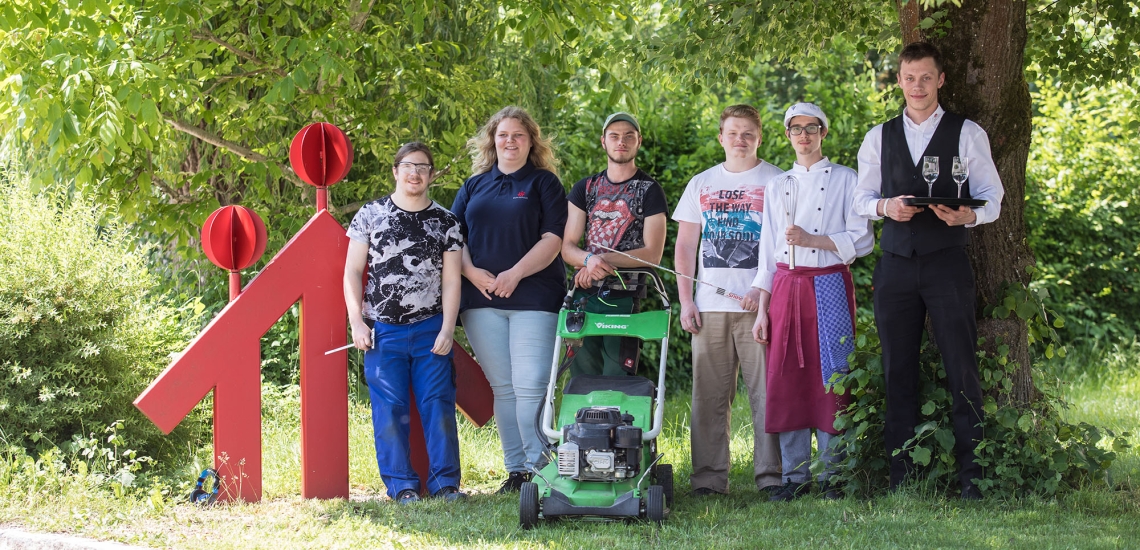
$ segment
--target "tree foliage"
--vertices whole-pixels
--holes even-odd
[[[1140,104],[1140,80],[1101,87],[1090,86],[1073,89],[1055,80],[1038,81],[1035,98],[1038,114],[1029,164],[1026,213],[1030,241],[1039,260],[1039,273],[1033,286],[1048,293],[1047,301],[1065,317],[1068,339],[1099,343],[1134,338],[1140,319],[1140,240],[1140,167],[1140,144],[1134,139],[1140,126],[1135,107]]]
[[[345,129],[356,148],[355,168],[331,193],[331,208],[344,221],[362,203],[389,191],[388,161],[398,144],[415,138],[431,144],[443,174],[432,193],[445,206],[470,170],[464,143],[489,115],[507,103],[526,106],[556,141],[566,185],[604,166],[597,138],[605,114],[619,108],[639,114],[646,134],[639,164],[661,180],[673,205],[690,177],[724,158],[714,138],[720,109],[741,101],[758,106],[768,131],[760,156],[787,168],[793,156],[778,132],[782,111],[794,100],[822,103],[834,123],[823,149],[834,161],[851,166],[864,133],[901,104],[893,90],[890,56],[907,33],[942,39],[968,40],[964,22],[1000,5],[994,1],[827,2],[727,0],[613,3],[505,0],[477,3],[454,0],[65,0],[47,3],[10,0],[0,9],[0,128],[2,153],[19,156],[39,187],[60,185],[114,207],[146,240],[164,290],[181,297],[203,296],[205,318],[225,304],[226,277],[203,260],[194,240],[201,223],[217,205],[239,202],[260,212],[271,230],[266,259],[312,215],[313,193],[287,167],[290,138],[305,124],[324,119]],[[1081,320],[1072,326],[1123,335],[1135,320],[1135,241],[1133,172],[1105,168],[1135,164],[1125,136],[1135,137],[1134,94],[1140,21],[1135,0],[1031,0],[1009,4],[1026,12],[1030,73],[1038,77],[1037,114],[1050,120],[1037,126],[1025,204],[1021,204],[1026,151],[1010,146],[1012,191],[1004,215],[1014,221],[1011,240],[1035,246],[1040,260],[1032,293],[997,281],[986,285],[992,321],[1023,329],[1017,342],[989,339],[987,357],[1005,357],[990,395],[1000,397],[1011,381],[1008,352],[1051,330],[1020,320],[1042,294],[1049,306]],[[296,315],[287,315],[265,337],[267,380],[285,384],[296,377]],[[990,131],[993,139],[1028,138],[1029,108],[997,109],[1002,131]],[[684,388],[689,382],[687,339],[676,338],[670,356],[670,388]],[[861,305],[869,304],[870,257],[853,266]],[[873,371],[865,386],[869,419],[882,410]],[[946,91],[949,100],[983,102],[964,80]],[[1010,89],[1025,94],[1021,66],[1011,68]],[[941,419],[943,400],[933,388],[930,421]],[[1100,92],[1085,85],[1129,82]],[[942,423],[924,433],[938,441]],[[973,58],[955,50],[967,71]],[[930,381],[940,375],[929,359]]]
[[[439,151],[444,171],[442,185],[455,187],[466,175],[463,142],[486,117],[508,100],[538,104],[536,97],[563,91],[554,78],[535,77],[594,62],[598,52],[583,47],[579,19],[603,29],[609,17],[596,3],[539,2],[538,9],[520,2],[487,3],[365,0],[223,1],[70,0],[57,3],[17,0],[0,7],[0,45],[6,53],[0,64],[0,91],[13,100],[0,105],[0,126],[10,146],[27,154],[40,182],[67,180],[107,202],[117,202],[125,219],[156,233],[191,238],[202,220],[218,205],[239,202],[268,210],[271,234],[290,234],[312,201],[311,191],[288,169],[287,156],[291,136],[303,125],[320,119],[342,126],[356,147],[356,166],[347,182],[334,190],[333,205],[349,211],[391,186],[384,167],[400,142],[423,139]],[[540,66],[516,54],[521,48],[538,55]]]
[[[1051,496],[1076,489],[1090,482],[1103,482],[1118,454],[1131,448],[1129,432],[1118,433],[1083,423],[1066,422],[1059,411],[1065,404],[1047,395],[1029,406],[1013,406],[1010,398],[1017,367],[1009,358],[1009,344],[998,341],[996,355],[981,354],[979,362],[981,385],[986,394],[983,406],[985,414],[984,435],[978,446],[978,463],[983,469],[983,478],[978,485],[987,496],[1009,498],[1030,495]],[[844,464],[835,474],[847,493],[867,497],[887,486],[889,460],[882,441],[885,416],[884,394],[885,388],[879,340],[873,323],[860,323],[851,374],[836,381],[834,387],[851,395],[852,402],[836,421],[836,427],[845,430],[831,445],[844,453]],[[916,477],[925,488],[956,493],[959,487],[952,414],[953,399],[945,384],[946,373],[931,342],[923,340],[919,368],[919,392],[922,397],[918,427],[900,452],[908,454],[916,466]],[[1012,313],[1032,325],[1040,325],[1039,309],[1031,299],[1029,308],[1016,308]],[[1041,327],[1042,332],[1052,333],[1049,341],[1057,336],[1047,327]]]
[[[1140,4],[1133,0],[1039,0],[1030,3],[1029,12],[1030,41],[1026,59],[1031,59],[1044,76],[1065,86],[1104,85],[1113,82],[1126,82],[1135,77],[1140,60],[1136,53],[1140,48]]]

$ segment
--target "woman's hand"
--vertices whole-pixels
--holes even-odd
[[[463,274],[489,301],[493,298],[490,292],[496,281],[496,277],[488,271],[483,269],[473,267],[468,270],[465,270]]]
[[[494,279],[491,285],[487,290],[494,295],[503,298],[509,298],[516,288],[521,278],[516,270],[513,268],[502,272]]]

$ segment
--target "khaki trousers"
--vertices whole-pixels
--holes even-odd
[[[765,433],[766,364],[765,359],[765,346],[755,343],[751,333],[756,314],[745,312],[701,312],[701,331],[692,338],[693,364],[693,380],[691,434],[692,473],[690,480],[693,489],[706,488],[722,493],[728,493],[728,474],[731,467],[730,442],[731,405],[737,391],[738,372],[742,372],[751,407],[754,439],[753,467],[755,483],[758,489],[781,485],[782,468],[778,435]]]

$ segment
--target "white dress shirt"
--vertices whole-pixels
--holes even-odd
[[[766,191],[762,230],[761,228],[758,272],[751,286],[771,292],[777,263],[788,263],[790,257],[785,235],[789,222],[784,197],[785,178],[790,175],[796,177],[794,215],[791,222],[813,236],[826,235],[836,246],[836,251],[796,246],[795,251],[795,263],[797,267],[827,267],[839,264],[851,264],[857,257],[866,255],[873,250],[874,239],[870,221],[857,215],[852,208],[858,174],[850,168],[832,163],[825,157],[808,168],[796,163],[792,169],[772,179]]]
[[[975,223],[965,225],[971,227],[996,220],[1000,214],[1001,204],[1004,192],[1000,177],[993,161],[987,134],[979,125],[968,119],[963,123],[959,141],[959,154],[969,158],[969,180],[971,196],[975,199],[988,200],[984,207],[972,208],[977,218]],[[882,126],[880,123],[867,133],[858,153],[858,183],[854,198],[854,210],[858,215],[871,220],[882,219],[877,210],[878,202],[882,197],[881,153],[882,145]],[[920,124],[913,121],[904,108],[903,121],[904,133],[912,161],[917,165],[944,115],[944,109],[939,105],[935,112],[926,120]]]

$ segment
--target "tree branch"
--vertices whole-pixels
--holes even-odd
[[[221,46],[236,55],[250,62],[266,68],[278,75],[282,77],[288,76],[286,72],[258,58],[252,54],[239,49],[227,42],[215,36],[207,31],[195,31],[190,34],[194,38],[209,41]]]
[[[186,124],[168,115],[163,114],[165,121],[177,130],[192,136],[202,141],[228,151],[252,162],[276,164],[274,160],[247,147],[224,139],[198,127]],[[306,184],[299,179],[289,166],[278,164],[285,177],[296,186],[304,188]]]
[[[193,198],[192,198],[172,187],[159,177],[153,175],[152,179],[153,183],[166,193],[169,199],[169,204],[189,204],[193,202]]]
[[[215,88],[224,83],[231,80],[254,76],[268,72],[272,72],[275,70],[271,68],[262,68],[251,71],[219,76],[211,86],[200,95],[204,96],[208,96]]]
[[[369,14],[375,3],[375,0],[369,0],[367,8],[361,9],[362,0],[352,0],[348,10],[352,15],[349,21],[349,28],[355,32],[360,32],[367,20]]]
[[[349,213],[354,212],[358,210],[369,201],[359,201],[351,203],[338,207],[336,207],[330,204],[329,210],[334,213]]]

